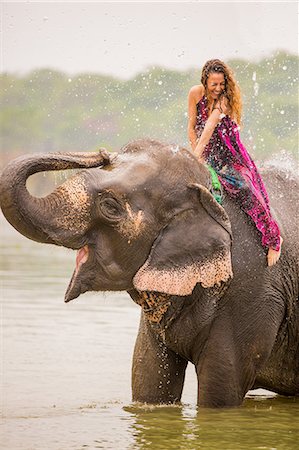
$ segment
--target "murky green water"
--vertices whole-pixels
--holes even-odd
[[[2,302],[1,339],[2,343],[1,390],[2,416],[1,449],[51,450],[86,449],[109,449],[113,450],[138,449],[162,450],[167,449],[243,450],[262,449],[290,450],[299,448],[299,400],[276,397],[265,391],[255,392],[253,398],[247,398],[241,408],[226,410],[198,410],[196,406],[196,378],[192,367],[188,367],[182,405],[178,407],[155,407],[131,404],[130,381],[130,369],[132,353],[139,320],[139,309],[125,293],[104,295],[88,293],[68,305],[63,302],[64,293],[73,269],[75,253],[61,248],[37,244],[20,236],[1,221],[1,296]]]

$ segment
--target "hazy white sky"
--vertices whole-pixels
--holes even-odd
[[[33,69],[45,67],[61,70],[71,74],[86,72],[96,72],[128,78],[150,66],[156,65],[183,70],[193,67],[200,67],[208,59],[217,57],[224,60],[236,57],[256,60],[269,55],[276,49],[283,49],[296,54],[298,49],[297,1],[293,2],[212,2],[190,1],[172,2],[72,2],[11,2],[5,1],[1,3],[2,29],[2,51],[1,70],[17,73],[25,73]]]

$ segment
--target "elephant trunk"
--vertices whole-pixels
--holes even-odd
[[[4,170],[0,178],[0,203],[4,215],[11,225],[28,238],[39,242],[60,245],[71,248],[81,248],[83,236],[88,226],[90,205],[90,198],[83,173],[79,173],[65,182],[49,195],[43,198],[33,197],[26,188],[26,182],[27,178],[37,172],[83,168],[90,168],[110,164],[110,157],[106,150],[102,149],[97,153],[57,153],[25,156],[12,161]]]

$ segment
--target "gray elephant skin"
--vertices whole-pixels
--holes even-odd
[[[262,173],[269,194],[274,216],[280,225],[284,241],[281,259],[274,267],[267,267],[266,251],[261,244],[261,236],[248,216],[242,212],[238,204],[224,194],[222,206],[217,203],[211,193],[210,172],[186,149],[152,140],[143,139],[129,143],[116,154],[110,154],[103,149],[96,153],[62,153],[27,155],[11,162],[3,171],[0,184],[1,208],[8,221],[23,235],[38,242],[58,245],[77,250],[76,266],[65,296],[66,303],[87,291],[127,291],[133,300],[141,306],[141,319],[133,357],[132,374],[133,401],[170,404],[180,401],[187,363],[194,363],[198,381],[198,404],[207,407],[230,407],[240,405],[248,390],[260,387],[288,396],[299,396],[299,328],[298,281],[298,180],[281,170],[269,169]],[[26,179],[35,172],[83,168],[44,198],[35,198],[26,189]]]

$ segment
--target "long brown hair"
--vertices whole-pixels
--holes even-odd
[[[209,104],[210,102],[207,89],[207,82],[208,78],[211,73],[221,73],[224,75],[225,85],[225,90],[224,94],[228,101],[228,105],[231,112],[230,114],[232,118],[239,124],[241,124],[242,106],[241,96],[240,92],[240,88],[235,80],[234,75],[232,71],[225,63],[218,59],[214,59],[207,61],[202,70],[201,82],[205,89],[205,94],[208,99]]]

